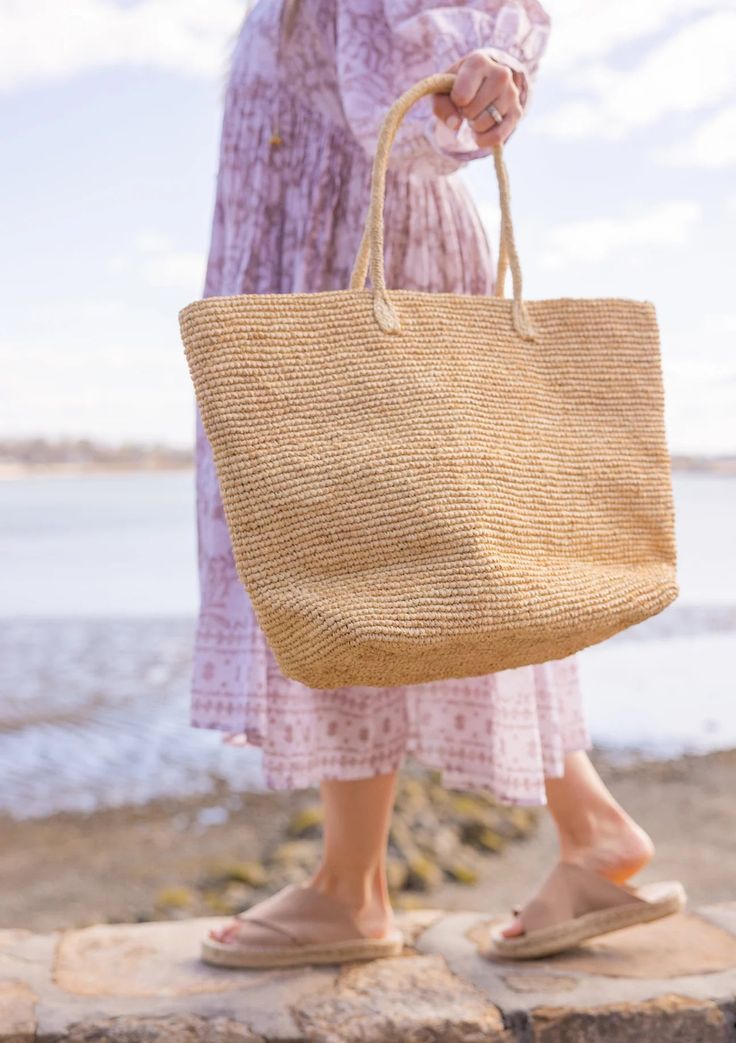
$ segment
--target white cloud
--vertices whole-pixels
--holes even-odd
[[[647,51],[635,65],[623,68],[599,62],[587,65],[581,64],[567,79],[577,95],[568,102],[536,117],[535,128],[551,136],[566,139],[589,137],[619,139],[632,130],[653,125],[666,115],[685,115],[726,103],[736,94],[736,81],[733,70],[733,56],[736,51],[736,10],[723,9],[708,14],[679,28]],[[592,12],[587,21],[594,26],[595,18]],[[646,12],[647,4],[640,4],[641,10]],[[618,13],[619,5],[609,5]]]
[[[706,120],[698,129],[676,145],[661,149],[656,153],[657,157],[666,163],[674,165],[686,165],[713,168],[719,168],[736,165],[736,103]],[[731,211],[736,214],[736,197],[731,202]]]
[[[728,349],[724,354],[728,359],[728,364],[736,375],[736,353],[731,349],[735,346],[730,338],[736,335],[736,312],[712,312],[704,316],[700,325],[701,340],[718,343],[723,339],[724,334],[729,335]],[[702,359],[702,351],[698,357]]]
[[[175,249],[165,237],[150,233],[145,233],[139,238],[138,245],[142,255],[140,270],[148,285],[155,288],[177,288],[198,296],[200,292],[205,270],[205,259],[200,252]]]
[[[637,43],[672,26],[678,20],[690,18],[702,12],[714,12],[723,6],[715,0],[618,0],[614,3],[609,0],[545,0],[545,7],[552,18],[552,32],[542,68],[556,74],[564,74],[574,80],[581,65],[608,55],[617,48]]]
[[[9,91],[29,84],[60,79],[91,70],[124,65],[156,68],[198,76],[212,77],[224,73],[229,44],[243,19],[245,7],[241,0],[141,0],[134,4],[103,0],[0,0],[0,90]]]
[[[732,420],[736,412],[736,364],[725,361],[721,364],[705,364],[699,359],[670,361],[665,357],[663,366],[666,398],[667,425],[671,447],[676,452],[700,452],[708,454],[736,453],[736,429]]]
[[[206,264],[206,258],[201,252],[177,249],[171,243],[169,239],[157,232],[151,231],[142,231],[136,238],[134,251],[127,253],[116,254],[110,259],[109,268],[115,274],[136,270],[147,285],[154,288],[178,289],[193,296],[199,296],[202,290]]]
[[[603,261],[615,252],[640,247],[653,247],[685,243],[701,214],[701,206],[696,202],[684,200],[663,202],[640,215],[621,217],[601,217],[570,222],[551,228],[547,234],[547,244],[540,257],[541,264],[548,269],[559,268],[572,263]]]
[[[179,251],[165,251],[148,256],[143,263],[142,272],[148,285],[157,288],[174,288],[190,291],[192,295],[199,295],[204,272],[204,263],[201,254],[195,252]]]
[[[736,313],[732,314],[725,313],[714,317],[717,324],[723,331],[731,334],[736,335]]]

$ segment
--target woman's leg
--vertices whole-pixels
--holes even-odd
[[[351,908],[365,934],[379,937],[389,928],[392,916],[386,876],[386,855],[395,791],[397,772],[371,778],[345,782],[333,781],[321,783],[321,792],[325,810],[323,859],[320,866],[310,881],[310,886],[339,900]]]
[[[648,834],[631,818],[606,787],[585,752],[577,751],[566,756],[564,777],[545,779],[548,807],[559,833],[560,859],[589,868],[618,883],[622,883],[650,861],[654,853],[654,846]],[[522,921],[517,917],[502,933],[510,937],[523,933]]]
[[[325,812],[323,857],[320,866],[308,882],[309,886],[342,902],[351,909],[363,934],[369,937],[382,937],[393,924],[386,877],[386,854],[396,783],[396,771],[375,777],[350,781],[323,781],[320,787]],[[210,932],[215,940],[226,941],[243,925],[235,919],[221,929]]]
[[[324,781],[320,787],[325,810],[323,856],[320,866],[309,881],[310,886],[339,900],[351,908],[365,936],[379,937],[390,928],[392,916],[386,879],[386,851],[395,792],[396,772],[354,781]],[[626,880],[652,859],[654,847],[648,835],[626,812],[607,789],[585,752],[579,751],[566,756],[564,777],[546,779],[547,802],[558,831],[561,858],[590,868],[617,882]],[[225,941],[236,933],[241,924],[232,920],[226,927],[210,932],[214,938]],[[509,937],[524,932],[518,917],[503,933]]]

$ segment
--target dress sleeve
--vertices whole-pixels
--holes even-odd
[[[339,0],[337,27],[337,69],[343,110],[350,129],[366,150],[373,155],[382,117],[396,97],[423,76],[443,71],[470,51],[481,49],[511,69],[520,92],[521,103],[527,110],[539,63],[546,46],[550,27],[550,18],[537,0],[474,0],[470,3],[447,0],[442,4],[422,0]],[[414,170],[428,167],[436,173],[450,173],[469,160],[490,154],[488,149],[479,149],[465,121],[456,133],[434,117],[430,97],[416,102],[403,122],[392,151],[390,166]]]

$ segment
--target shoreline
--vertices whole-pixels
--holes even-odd
[[[191,462],[181,463],[172,462],[161,464],[152,464],[143,466],[126,464],[112,465],[105,463],[92,463],[83,466],[62,463],[56,464],[25,465],[2,462],[0,466],[0,482],[39,477],[69,477],[73,478],[97,475],[105,476],[181,472],[193,472],[193,466]]]

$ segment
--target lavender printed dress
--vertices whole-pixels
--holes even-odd
[[[437,4],[415,0],[301,0],[289,37],[279,32],[280,0],[257,0],[236,41],[227,88],[205,296],[247,293],[312,291],[347,288],[362,230],[369,191],[370,163],[382,115],[398,94],[424,75],[443,70],[469,51],[480,48],[511,67],[526,107],[549,30],[549,19],[536,0],[480,0]],[[357,779],[398,769],[408,753],[441,772],[446,787],[489,790],[505,803],[544,804],[544,776],[561,776],[565,752],[589,748],[574,658],[478,677],[388,688],[356,687],[317,691],[282,675],[236,572],[211,451],[197,410],[196,435],[198,554],[201,600],[195,639],[190,723],[193,727],[220,730],[228,745],[249,744],[261,748],[265,784],[271,788],[302,788],[326,779]],[[390,160],[385,208],[387,285],[412,289],[477,294],[493,293],[493,263],[485,232],[458,171],[466,162],[489,154],[477,148],[466,125],[456,134],[434,119],[428,97],[415,105],[401,126]]]

